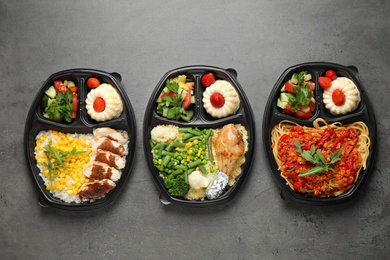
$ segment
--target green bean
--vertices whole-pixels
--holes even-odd
[[[178,169],[174,171],[172,171],[172,175],[175,175],[173,176],[181,174],[184,172],[182,169]]]
[[[162,152],[164,149],[166,144],[165,143],[161,143],[160,145],[158,155],[160,159],[162,156]]]
[[[200,170],[203,174],[204,175],[208,175],[208,171],[207,170],[203,164],[201,164],[197,166],[201,169]]]
[[[188,168],[192,168],[198,166],[200,164],[202,164],[202,160],[198,159],[198,160],[188,163]]]
[[[174,153],[164,150],[163,150],[161,154],[164,155],[170,155],[171,157],[175,157],[174,154]]]
[[[176,165],[172,168],[176,169],[180,169],[185,170],[188,168],[182,165]]]
[[[185,147],[186,144],[179,141],[175,141],[171,143],[173,147]]]
[[[189,139],[189,138],[193,137],[193,135],[189,133],[186,133],[182,135],[182,139],[185,140]]]
[[[188,173],[186,170],[183,175],[184,175],[185,182],[188,184]]]
[[[200,131],[201,130],[196,129],[188,129],[187,132],[192,134],[195,135],[200,136],[204,134]]]
[[[189,138],[188,137],[187,141],[193,141],[197,139],[199,140],[200,137],[198,136],[193,136]]]
[[[162,164],[161,165],[165,167],[166,165],[167,167],[167,163],[168,164],[172,157],[170,155],[166,155],[162,160]]]
[[[212,147],[212,138],[211,135],[208,139],[208,153],[209,159],[212,164],[214,164],[214,159]]]
[[[192,129],[190,128],[179,128],[178,131],[182,133],[186,133],[189,129]]]

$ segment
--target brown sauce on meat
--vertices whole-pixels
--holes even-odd
[[[94,164],[92,167],[91,172],[91,174],[90,178],[99,180],[104,179],[110,179],[112,175],[112,169],[110,168],[106,168],[100,165]]]
[[[96,148],[104,150],[109,151],[116,154],[120,156],[123,156],[125,151],[124,147],[122,145],[117,147],[113,145],[111,140],[109,139],[107,139],[105,140]]]
[[[110,183],[104,182],[94,182],[96,183],[91,183],[87,184],[86,188],[79,191],[79,196],[85,198],[93,199],[104,195],[111,191],[114,187],[109,184]]]
[[[108,164],[108,165],[117,169],[118,169],[118,166],[116,164],[116,159],[115,155],[110,154],[101,152],[98,152],[96,155],[96,156],[95,160],[101,162]]]

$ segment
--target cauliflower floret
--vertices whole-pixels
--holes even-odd
[[[205,188],[209,185],[210,181],[207,177],[204,177],[200,171],[194,171],[188,176],[188,180],[190,187],[196,190],[201,188]]]
[[[157,142],[166,142],[169,140],[173,140],[177,138],[178,136],[178,128],[177,126],[169,125],[158,125],[154,127],[151,132],[151,139]]]

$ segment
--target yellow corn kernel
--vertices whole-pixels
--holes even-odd
[[[161,164],[162,163],[162,159],[158,159],[158,164]]]
[[[193,154],[193,150],[189,150],[186,152],[190,155]]]
[[[188,148],[192,147],[192,142],[187,142],[185,146],[186,149],[190,149]]]
[[[199,140],[198,142],[198,139],[195,139],[193,142],[195,145],[198,144]]]

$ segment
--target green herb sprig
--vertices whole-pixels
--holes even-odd
[[[340,160],[340,157],[342,150],[341,148],[336,151],[336,153],[330,153],[330,162],[328,163],[325,158],[321,153],[321,149],[316,149],[314,145],[311,146],[310,152],[306,150],[302,150],[301,143],[297,140],[295,140],[294,143],[296,147],[297,152],[307,161],[312,163],[316,166],[315,167],[306,172],[302,171],[298,176],[302,177],[311,175],[313,174],[318,175],[326,171],[332,170],[334,173],[333,164]]]
[[[71,156],[85,153],[85,151],[77,151],[75,146],[71,151],[71,152],[66,151],[60,152],[62,151],[58,151],[52,147],[52,140],[50,140],[48,146],[47,144],[44,148],[44,152],[49,162],[42,164],[49,169],[49,179],[51,183],[56,178],[58,174],[57,169],[62,166],[65,170],[69,170],[63,162],[67,161],[68,156]],[[53,161],[52,163],[52,159],[54,159]]]

